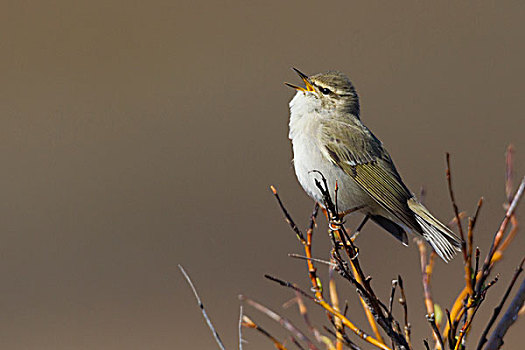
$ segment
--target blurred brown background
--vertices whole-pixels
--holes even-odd
[[[183,264],[194,279],[209,312],[229,349],[237,348],[238,293],[245,294],[296,320],[297,310],[280,308],[293,294],[263,279],[266,272],[309,286],[303,262],[287,258],[287,253],[302,251],[283,219],[267,186],[275,184],[299,224],[304,227],[313,204],[296,183],[287,136],[288,104],[293,92],[282,84],[299,80],[289,68],[294,65],[309,74],[338,68],[350,76],[362,97],[362,119],[388,147],[406,183],[416,192],[425,184],[428,206],[445,221],[452,217],[444,174],[444,152],[451,151],[456,192],[460,207],[471,214],[480,195],[486,197],[476,240],[484,252],[503,215],[505,146],[512,141],[516,148],[516,176],[525,174],[523,86],[525,54],[524,2],[400,2],[178,1],[136,1],[42,2],[4,1],[0,3],[0,96],[1,136],[0,281],[0,347],[7,349],[214,349],[215,345],[188,287],[183,281],[176,264]],[[431,336],[424,317],[418,255],[414,245],[405,248],[370,223],[359,240],[362,260],[379,294],[388,296],[391,279],[401,272],[406,282],[414,340]],[[490,293],[472,332],[476,340],[523,252],[524,240],[521,233],[498,269],[502,280]],[[437,302],[448,308],[463,280],[460,258],[448,265],[438,262],[433,282]],[[249,307],[245,311],[282,340],[286,332]],[[246,349],[270,349],[272,344],[248,329]],[[340,292],[351,301],[353,319],[362,319],[353,289],[342,282]],[[314,253],[323,258],[329,251],[324,226],[319,227]],[[507,349],[516,349],[524,323],[520,319],[507,336]]]

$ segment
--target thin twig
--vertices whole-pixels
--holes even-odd
[[[346,334],[344,334],[342,335],[343,339],[343,344],[349,348],[353,350],[360,350],[360,348],[354,343],[350,340]],[[337,335],[334,331],[329,328],[325,326],[323,326],[324,329],[333,336],[336,337],[337,337]]]
[[[284,328],[294,335],[300,340],[308,344],[308,348],[312,350],[319,350],[308,338],[305,334],[301,331],[289,320],[281,316],[275,312],[255,301],[240,294],[239,299],[244,302],[245,302],[259,311],[263,313],[269,317],[273,320],[277,322]]]
[[[239,350],[243,350],[243,346],[242,329],[243,311],[243,307],[244,306],[240,305],[240,313],[238,325],[238,336]]]
[[[475,286],[476,280],[475,282],[476,273],[472,273],[472,264],[473,242],[473,235],[474,229],[481,207],[483,203],[483,197],[478,202],[477,207],[475,213],[473,217],[469,217],[468,223],[467,236],[467,259],[465,262],[465,279],[470,280],[470,284],[467,283],[466,285],[470,285],[471,287]]]
[[[289,224],[292,229],[296,234],[298,238],[301,242],[305,242],[305,239],[303,234],[297,226],[293,220],[285,207],[282,202],[279,195],[278,194],[276,189],[274,186],[270,186],[270,188],[272,192],[277,200],[280,207],[285,217],[286,222]]]
[[[392,285],[390,297],[389,302],[389,314],[392,315],[393,303],[394,298],[396,290],[396,288],[398,284],[398,280],[392,280],[391,286]]]
[[[492,334],[484,350],[495,350],[500,348],[503,344],[503,338],[511,325],[516,321],[518,313],[524,304],[525,298],[525,280],[523,280],[518,291],[504,315],[503,315],[496,328]]]
[[[458,207],[456,203],[452,185],[451,171],[450,162],[450,155],[447,151],[446,156],[446,166],[447,164],[446,174],[449,192],[450,197],[453,207],[454,211],[460,236],[463,242],[465,241],[460,217]]]
[[[506,196],[509,204],[512,200],[512,193],[514,177],[513,157],[514,153],[514,149],[512,144],[511,144],[507,147],[506,158],[505,188]]]
[[[295,346],[296,345],[300,350],[305,350],[303,346],[292,336],[291,337],[292,344],[293,342]]]
[[[455,344],[454,342],[455,330],[454,330],[450,332],[449,331],[448,336],[449,345],[452,349],[453,348]],[[452,330],[452,323],[449,310],[447,309],[446,308],[447,320],[447,324],[449,328],[450,329]],[[452,334],[454,331],[454,337],[453,334]]]
[[[475,267],[474,271],[476,275],[475,278],[477,278],[479,270],[479,265],[480,251],[479,247],[476,247],[475,258]]]
[[[208,326],[212,333],[214,337],[216,342],[221,350],[225,350],[225,348],[222,342],[218,333],[215,329],[205,310],[204,306],[198,294],[196,289],[189,276],[181,265],[179,264],[178,266],[183,275],[190,286],[197,301],[198,305],[201,310],[202,314],[206,321]]]
[[[465,278],[467,291],[469,295],[473,295],[472,279],[470,274],[471,268],[468,257],[467,245],[466,243],[458,207],[456,203],[452,185],[451,169],[450,164],[450,155],[447,151],[446,156],[446,166],[447,164],[446,174],[449,192],[450,197],[452,204],[461,240],[461,248],[465,265]]]
[[[502,309],[504,304],[510,293],[518,277],[523,270],[523,266],[525,259],[524,257],[521,262],[519,266],[517,267],[512,279],[502,299],[496,308],[494,309],[493,314],[482,334],[477,347],[477,350],[481,350],[483,346],[487,341],[486,337],[490,329],[497,318]]]
[[[275,282],[276,282],[282,286],[290,288],[300,293],[308,299],[312,300],[318,304],[333,315],[341,319],[344,325],[361,338],[371,344],[381,349],[386,350],[392,350],[384,344],[381,343],[357,327],[351,322],[342,314],[336,310],[322,299],[313,298],[294,284],[274,277],[273,276],[265,275],[265,277]]]
[[[339,273],[357,287],[360,296],[366,304],[370,313],[370,317],[365,307],[365,311],[373,329],[376,321],[387,334],[401,347],[408,349],[409,347],[403,335],[398,333],[392,328],[391,323],[385,315],[382,309],[389,310],[376,296],[370,285],[370,278],[365,276],[360,266],[357,256],[357,250],[345,229],[340,215],[336,211],[335,206],[330,196],[326,179],[321,172],[315,171],[321,175],[322,182],[315,178],[315,184],[322,194],[325,208],[328,214],[330,233],[334,247],[333,251],[336,262],[339,264]],[[351,273],[345,268],[346,264],[339,254],[340,243],[343,246],[352,267],[354,273]],[[377,328],[376,339],[381,342],[380,334]]]
[[[431,314],[427,314],[426,317],[433,331],[435,337],[439,343],[441,349],[445,349],[443,339],[435,321],[435,314],[433,313]]]
[[[321,335],[318,329],[315,328],[311,323],[308,314],[307,309],[301,294],[300,293],[296,291],[296,297],[295,299],[299,308],[299,311],[303,318],[308,328],[312,334],[313,334],[317,341],[320,341]]]
[[[511,218],[514,214],[514,212],[522,196],[525,189],[525,177],[523,177],[519,187],[514,196],[502,222],[499,229],[496,233],[494,237],[489,251],[483,264],[481,271],[482,275],[478,280],[476,287],[476,293],[479,293],[484,283],[490,272],[491,268],[491,263],[493,256],[495,252],[498,248],[501,241]]]
[[[404,315],[404,326],[405,336],[410,348],[412,348],[411,341],[411,326],[409,322],[408,321],[408,313],[407,302],[403,281],[400,275],[398,275],[398,282],[400,290],[401,296],[399,300],[400,305],[403,307]]]
[[[338,294],[335,280],[334,275],[335,268],[330,266],[329,271],[329,293],[332,307],[339,312],[341,311],[339,305],[339,298]],[[335,326],[336,330],[336,346],[337,350],[342,350],[343,345],[343,341],[342,322],[339,318],[335,318],[333,322]]]
[[[476,280],[476,289],[481,289],[492,268],[503,256],[503,254],[513,240],[516,234],[518,226],[518,223],[513,213],[522,195],[525,188],[525,178],[523,178],[519,187],[511,201],[513,205],[509,205],[504,218],[500,226],[493,239],[491,250],[495,250],[492,254],[489,253],[480,271],[478,271],[479,257],[479,249],[476,249],[476,266],[475,271],[477,271],[475,278]],[[467,295],[466,286],[458,295],[450,311],[451,319],[454,325],[459,316],[463,306],[463,301]],[[496,240],[500,242],[507,227],[509,221],[510,221],[512,228],[502,244],[496,250],[493,248]],[[447,324],[443,333],[446,338],[451,330]],[[491,255],[490,262],[486,265],[486,261]],[[482,282],[483,275],[484,277]]]
[[[460,350],[460,346],[464,346],[463,342],[470,329],[470,327],[474,318],[482,303],[485,299],[486,294],[490,287],[492,287],[498,280],[499,276],[496,276],[494,280],[488,283],[486,287],[482,289],[480,294],[476,295],[475,303],[471,303],[470,300],[466,303],[464,310],[465,310],[465,317],[464,324],[460,331],[455,344],[454,350]],[[472,310],[472,306],[474,309]]]
[[[296,234],[299,240],[303,246],[307,260],[307,266],[309,275],[311,282],[316,294],[316,297],[322,299],[322,285],[320,280],[317,276],[317,270],[314,265],[312,260],[312,251],[311,249],[312,245],[313,229],[315,225],[315,220],[319,207],[317,203],[315,204],[314,209],[312,213],[309,227],[307,231],[307,235],[306,239],[293,220],[282,202],[279,196],[275,187],[271,185],[271,189],[285,217],[285,219],[289,224],[292,229]]]
[[[338,266],[334,263],[324,260],[316,258],[310,258],[303,255],[293,253],[289,253],[288,256],[293,258],[305,260],[308,260],[316,262],[333,267],[337,267]]]
[[[426,317],[430,325],[433,332],[434,338],[436,342],[436,348],[444,350],[442,337],[440,333],[439,329],[435,321],[434,314],[435,316],[434,305],[430,286],[430,282],[433,269],[433,262],[432,253],[430,256],[429,262],[427,262],[427,257],[426,246],[422,239],[417,238],[416,242],[418,246],[420,254],[421,269],[422,275],[422,281],[424,293],[425,305],[427,313]]]
[[[242,326],[247,328],[251,328],[256,330],[267,337],[268,338],[273,342],[275,347],[279,350],[287,350],[287,348],[279,341],[268,332],[250,319],[247,315],[243,315],[242,322]]]

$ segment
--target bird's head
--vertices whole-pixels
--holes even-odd
[[[285,84],[304,94],[305,97],[309,103],[318,105],[322,112],[328,113],[339,112],[349,113],[358,118],[360,110],[358,95],[353,85],[346,75],[337,71],[330,71],[309,76],[301,72],[297,68],[292,68],[299,76],[303,81],[306,87],[302,87],[288,83]]]

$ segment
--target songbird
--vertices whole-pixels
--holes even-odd
[[[314,180],[326,177],[332,199],[334,198],[336,181],[338,186],[337,203],[342,216],[354,211],[364,213],[364,218],[357,231],[370,219],[389,232],[405,245],[409,245],[406,231],[423,236],[441,258],[448,263],[461,248],[461,241],[451,230],[432,215],[429,211],[404,184],[389,154],[381,142],[360,120],[360,106],[357,92],[348,77],[337,71],[330,71],[308,76],[293,68],[304,82],[305,87],[285,83],[298,91],[290,102],[289,137],[292,143],[295,173],[304,190],[317,202],[322,203],[322,195]]]

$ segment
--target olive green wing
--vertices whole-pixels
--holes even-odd
[[[421,230],[421,229],[407,203],[413,196],[403,183],[388,153],[377,138],[365,127],[361,123],[353,124],[337,122],[330,122],[330,124],[325,123],[321,129],[321,141],[324,148],[325,156],[356,181],[358,185],[386,210],[411,229]]]

